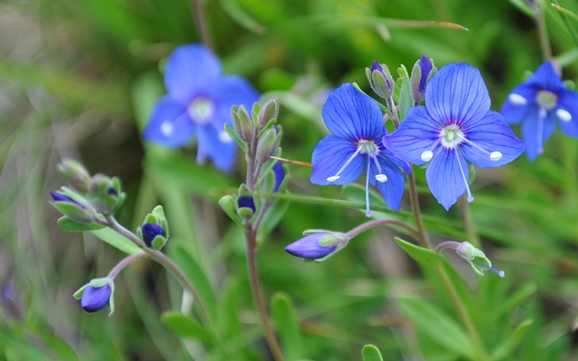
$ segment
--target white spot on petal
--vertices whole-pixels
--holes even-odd
[[[172,134],[174,130],[173,124],[168,121],[164,121],[161,125],[160,129],[163,135],[167,137],[170,137]]]
[[[339,176],[330,176],[332,177],[328,177],[327,180],[327,181],[332,182],[333,182],[339,179],[341,177]]]
[[[386,175],[384,174],[377,174],[375,177],[377,181],[381,182],[382,183],[386,182],[388,179]]]
[[[556,112],[556,114],[560,120],[564,122],[568,122],[572,120],[572,118],[571,114],[567,111],[563,109],[557,109]]]
[[[431,160],[433,157],[433,152],[428,150],[429,151],[424,151],[421,155],[421,160],[426,162]]]
[[[233,141],[232,139],[227,132],[223,131],[220,131],[218,135],[219,140],[223,143],[229,143]]]
[[[502,153],[498,151],[495,151],[490,154],[490,159],[493,161],[497,161],[501,159],[503,155],[502,154]]]
[[[520,106],[528,104],[527,103],[527,99],[522,96],[518,94],[513,93],[511,94],[510,94],[508,98],[510,102],[514,105]]]

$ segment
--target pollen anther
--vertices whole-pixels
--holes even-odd
[[[563,109],[558,109],[557,111],[556,109],[556,114],[560,120],[564,122],[568,122],[572,120],[572,115],[567,111]]]
[[[433,152],[429,150],[428,151],[424,151],[421,155],[421,159],[422,161],[426,162],[430,161],[433,157]]]
[[[386,182],[388,178],[387,177],[385,174],[377,174],[375,177],[376,180],[382,183]]]
[[[168,121],[165,121],[161,124],[161,128],[160,128],[163,135],[168,137],[172,135],[174,129],[172,124]]]
[[[332,182],[333,182],[339,179],[341,177],[339,176],[335,175],[337,176],[332,176],[327,178],[327,181]]]
[[[497,161],[501,159],[502,157],[502,153],[498,151],[495,151],[490,154],[490,159],[493,161]]]
[[[522,96],[518,94],[513,93],[511,94],[510,94],[508,98],[513,105],[521,106],[527,104],[527,99]]]

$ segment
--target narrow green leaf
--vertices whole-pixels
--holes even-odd
[[[397,237],[394,237],[396,242],[413,260],[422,265],[430,267],[438,263],[442,260],[441,256],[436,252],[410,243],[403,240]]]
[[[373,345],[365,345],[362,349],[362,357],[363,361],[383,361],[382,355],[377,347]]]
[[[423,300],[411,298],[403,298],[399,300],[399,306],[402,313],[409,318],[418,330],[426,335],[433,341],[452,352],[457,353],[468,359],[474,359],[475,355],[472,344],[465,331],[451,318],[427,302]]]
[[[109,228],[102,228],[104,229],[91,230],[90,233],[91,233],[103,241],[120,250],[128,254],[133,254],[141,252],[140,248],[133,243],[128,239]]]
[[[297,318],[291,300],[286,294],[280,293],[276,293],[273,297],[271,303],[273,321],[280,336],[283,346],[283,352],[285,355],[287,361],[295,361],[302,358],[302,341]]]
[[[512,356],[511,354],[520,343],[527,332],[529,328],[533,323],[533,320],[525,320],[517,326],[513,333],[496,348],[491,357],[493,361],[498,361],[504,359],[511,360]]]
[[[232,127],[227,123],[226,122],[224,126],[225,132],[240,146],[244,153],[247,153],[247,145],[240,137],[236,132],[234,128]]]
[[[193,284],[203,299],[204,302],[212,319],[216,321],[216,312],[217,300],[212,286],[202,266],[188,253],[186,249],[180,246],[176,246],[172,251],[171,254],[173,261],[178,265]]]
[[[249,15],[245,11],[237,2],[236,0],[221,0],[220,2],[223,9],[228,15],[240,25],[248,30],[249,30],[258,34],[263,34],[265,30],[264,26],[260,24]]]
[[[267,212],[263,218],[261,225],[258,230],[257,241],[260,243],[266,240],[267,237],[273,229],[279,222],[282,218],[288,208],[289,202],[288,200],[277,200],[273,205]]]
[[[70,218],[66,216],[62,216],[57,221],[58,225],[64,230],[73,232],[86,231],[97,230],[105,227],[95,222],[85,223],[79,222]]]
[[[160,317],[163,324],[180,337],[183,338],[190,338],[204,340],[212,340],[215,338],[213,333],[212,333],[195,320],[188,316],[176,311],[167,311]]]

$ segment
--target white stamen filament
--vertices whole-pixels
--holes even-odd
[[[541,107],[539,111],[538,126],[537,134],[538,148],[538,154],[542,155],[544,151],[543,148],[543,138],[544,118],[545,118],[547,114],[547,110],[545,108]]]
[[[329,182],[333,182],[339,179],[340,177],[340,175],[343,171],[360,152],[361,152],[362,148],[363,147],[358,147],[358,149],[356,151],[345,163],[335,175],[327,178],[328,183]]]
[[[460,156],[456,148],[455,153],[456,159],[459,167],[463,182],[464,182],[468,196],[468,202],[473,202],[474,198],[472,195],[470,188],[460,161]]]
[[[513,93],[511,94],[510,94],[508,98],[513,105],[521,106],[527,104],[527,99],[522,96],[518,94]]]
[[[433,152],[430,150],[426,150],[428,151],[424,151],[421,155],[421,160],[425,162],[426,162],[430,161],[433,157]]]
[[[369,199],[369,188],[370,168],[370,164],[369,159],[367,163],[366,186],[366,215],[367,217],[371,217],[371,213]]]
[[[563,109],[557,109],[556,112],[556,114],[560,120],[564,122],[568,122],[572,120],[572,115],[567,111]]]
[[[469,140],[465,137],[460,135],[458,135],[461,139],[467,143],[467,144],[472,146],[483,153],[489,156],[489,158],[493,161],[497,161],[501,159],[503,155],[502,153],[498,151],[494,151],[490,152],[481,147],[473,142]]]
[[[382,173],[381,167],[377,158],[377,156],[373,156],[368,154],[369,157],[372,158],[375,164],[378,171],[378,174],[374,176],[376,180],[382,183],[388,180],[386,175]]]

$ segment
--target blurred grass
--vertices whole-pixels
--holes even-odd
[[[57,213],[47,205],[48,193],[60,185],[54,166],[63,156],[82,160],[90,171],[121,176],[130,197],[118,217],[124,225],[136,225],[158,200],[165,205],[169,221],[174,221],[174,241],[200,259],[219,297],[233,293],[227,309],[243,333],[234,339],[240,360],[267,360],[256,321],[246,273],[243,242],[238,230],[223,216],[207,187],[228,188],[243,181],[242,164],[233,175],[220,174],[209,166],[196,166],[192,152],[171,153],[142,144],[139,134],[155,96],[164,92],[158,64],[178,44],[198,41],[188,1],[56,0],[48,2],[28,0],[0,2],[0,140],[0,286],[10,286],[23,315],[19,321],[6,307],[0,308],[0,359],[116,360],[190,360],[200,345],[182,342],[159,322],[161,312],[180,306],[180,291],[158,266],[144,262],[134,264],[118,277],[115,315],[83,314],[71,293],[92,278],[104,276],[123,255],[88,235],[66,233],[56,228]],[[284,106],[279,117],[284,128],[283,157],[308,161],[315,144],[326,132],[318,114],[329,89],[352,80],[368,91],[363,69],[375,59],[393,68],[402,63],[409,67],[423,54],[433,57],[438,67],[450,62],[466,61],[482,70],[496,109],[527,70],[533,71],[541,62],[534,22],[524,11],[523,1],[485,1],[472,4],[457,0],[375,1],[304,0],[290,1],[224,0],[205,2],[206,17],[225,71],[246,76],[264,93],[279,95]],[[464,285],[488,347],[495,347],[525,320],[533,319],[514,356],[524,360],[570,360],[578,349],[568,327],[576,315],[578,260],[576,222],[578,214],[577,141],[557,134],[546,145],[546,155],[531,164],[523,157],[504,169],[478,172],[475,186],[476,199],[471,208],[477,227],[495,263],[508,272],[506,281],[490,277],[467,281],[479,284],[472,291]],[[346,231],[364,220],[361,211],[291,202],[283,220],[259,251],[259,266],[267,298],[281,290],[292,298],[303,335],[303,356],[319,360],[359,360],[362,345],[375,342],[387,359],[401,359],[406,352],[430,360],[451,360],[425,335],[417,335],[430,356],[416,349],[413,330],[400,314],[395,300],[401,296],[426,298],[451,316],[450,302],[433,291],[440,287],[430,275],[425,280],[404,254],[376,248],[375,242],[392,242],[391,232],[363,234],[337,256],[322,264],[303,263],[286,255],[282,248],[309,227]],[[340,22],[350,17],[453,22],[469,28],[468,32],[436,27],[424,29]],[[558,12],[546,5],[548,25],[555,54],[573,54],[577,46]],[[292,168],[291,192],[341,199],[339,187],[314,187],[308,182],[308,170]],[[460,220],[456,209],[446,214],[426,192],[422,193],[423,210],[433,220],[442,216],[451,227]],[[529,299],[501,312],[495,311],[526,286],[536,290]],[[574,59],[565,66],[563,78],[578,81],[578,62]],[[382,259],[399,258],[397,269],[384,267]],[[568,0],[559,4],[577,14],[578,3]],[[333,19],[336,24],[322,24],[318,19]],[[417,172],[421,185],[425,185],[423,171]],[[150,92],[135,100],[137,92]]]

